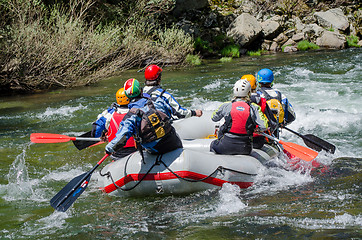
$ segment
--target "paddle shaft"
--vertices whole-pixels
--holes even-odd
[[[94,138],[80,137],[71,137],[71,140],[74,141],[103,141],[99,138]]]

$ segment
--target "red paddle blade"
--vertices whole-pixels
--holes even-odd
[[[67,142],[71,140],[72,140],[71,137],[64,135],[59,134],[41,133],[32,133],[30,136],[30,138],[31,142],[36,143],[56,143]]]
[[[311,161],[317,157],[318,156],[318,152],[315,151],[306,147],[290,142],[284,142],[280,140],[279,143],[282,144],[284,149],[290,153],[303,160],[307,161]]]

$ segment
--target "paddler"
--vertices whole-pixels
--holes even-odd
[[[265,116],[268,120],[268,125],[272,132],[276,129],[278,125],[275,118],[266,102],[266,99],[260,96],[260,94],[256,92],[257,82],[256,84],[256,79],[253,75],[249,74],[245,75],[244,75],[240,78],[246,80],[250,83],[251,87],[251,96],[250,98],[251,102],[258,104],[260,107]],[[261,135],[254,132],[253,135],[253,148],[260,149],[262,148],[266,140],[264,136]]]
[[[252,138],[254,131],[263,131],[267,130],[268,125],[266,117],[262,112],[260,106],[250,101],[251,89],[250,83],[246,79],[241,79],[236,82],[233,89],[233,95],[234,97],[232,101],[224,103],[213,113],[212,120],[216,122],[224,118],[225,122],[220,128],[217,139],[210,143],[210,151],[220,154],[231,155],[237,155],[241,154],[245,155],[249,155],[253,149],[252,144]]]
[[[156,98],[152,97],[148,100],[144,107],[138,108],[132,108],[126,115],[121,123],[114,139],[108,143],[105,149],[106,153],[113,154],[124,147],[128,139],[129,139],[133,136],[136,140],[137,147],[143,156],[142,147],[152,154],[162,154],[182,147],[182,143],[171,123],[171,117],[176,111],[163,96],[162,94]],[[135,98],[139,98],[142,93],[139,81],[135,79],[130,79],[125,82],[124,88],[126,96],[131,99]]]
[[[152,97],[157,97],[161,95],[161,92],[163,98],[176,110],[174,114],[177,118],[186,118],[194,116],[201,117],[202,115],[202,110],[191,110],[183,108],[170,93],[163,89],[160,85],[161,82],[162,68],[156,65],[149,65],[145,70],[145,85],[144,90],[143,88],[144,93],[148,94]]]
[[[271,88],[273,84],[274,78],[274,73],[269,69],[265,68],[260,70],[257,74],[257,80],[259,84],[259,89],[257,89],[257,93],[262,97],[266,99],[269,106],[274,116],[276,120],[277,118],[278,127],[282,127],[287,125],[294,121],[296,117],[294,110],[292,106],[288,100],[285,95],[283,95],[279,90]],[[276,137],[279,137],[279,130],[277,127],[276,130],[273,132]]]
[[[129,110],[128,106],[130,105],[130,100],[125,93],[124,88],[120,88],[116,93],[116,102],[112,103],[112,105],[106,110],[99,114],[96,121],[92,125],[91,137],[101,137],[105,141],[110,141],[114,139],[118,130],[120,123]],[[133,138],[130,138],[127,142],[124,147],[120,149],[111,156],[114,160],[128,155],[136,151],[135,144]],[[133,105],[138,102],[133,99]]]

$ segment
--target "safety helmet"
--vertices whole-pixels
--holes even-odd
[[[251,90],[251,86],[249,82],[245,79],[239,79],[234,85],[233,91],[234,95],[234,97],[245,97],[249,95]]]
[[[155,65],[152,65],[148,66],[145,70],[145,79],[149,81],[152,81],[157,79],[161,73],[162,72],[162,68],[158,67],[160,66]]]
[[[273,73],[270,69],[264,68],[266,69],[261,69],[257,74],[257,81],[260,83],[272,83],[274,79],[274,77]]]
[[[250,83],[251,87],[252,90],[256,89],[256,79],[253,75],[249,74],[245,75],[244,74],[241,78],[241,79],[245,79]]]
[[[124,88],[120,88],[116,93],[116,96],[117,104],[122,105],[128,105],[128,104],[130,101],[130,99],[126,96]]]
[[[141,93],[141,89],[139,81],[136,79],[132,78],[127,80],[124,85],[125,95],[129,98],[133,98],[139,96]]]

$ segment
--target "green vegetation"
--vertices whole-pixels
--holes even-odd
[[[170,63],[183,63],[187,55],[193,52],[193,39],[175,26],[165,27],[157,19],[163,14],[172,10],[172,0],[148,1],[144,0],[132,1],[117,1],[114,5],[106,4],[101,1],[87,0],[59,1],[55,4],[48,3],[54,1],[28,0],[8,0],[0,2],[1,21],[0,26],[0,44],[1,48],[0,57],[0,92],[5,92],[11,90],[30,92],[38,90],[87,85],[100,79],[126,69],[137,66],[150,59],[155,62],[161,62],[164,58]]]
[[[259,49],[256,51],[247,51],[246,55],[247,54],[249,56],[261,56],[264,52],[265,54],[265,50]]]
[[[194,40],[194,47],[195,51],[200,52],[212,52],[212,50],[210,46],[210,43],[208,41],[200,39],[202,38],[200,37],[196,37]]]
[[[221,55],[227,57],[238,57],[236,58],[240,57],[240,50],[239,52],[240,47],[238,45],[232,44],[233,45],[229,45],[224,48],[220,51]]]
[[[327,29],[328,31],[333,32],[336,30],[331,26],[329,26],[331,27]]]
[[[188,54],[186,57],[186,62],[191,65],[198,66],[196,65],[201,65],[202,62],[199,56],[198,55],[194,55]]]
[[[297,46],[298,50],[303,51],[309,50],[310,49],[314,50],[319,49],[319,46],[306,40],[303,40],[299,42]]]
[[[351,35],[350,36],[346,36],[348,37],[346,38],[348,47],[361,47],[357,44],[359,40],[357,36]]]
[[[223,57],[218,61],[223,62],[231,62],[232,61],[232,57]]]

